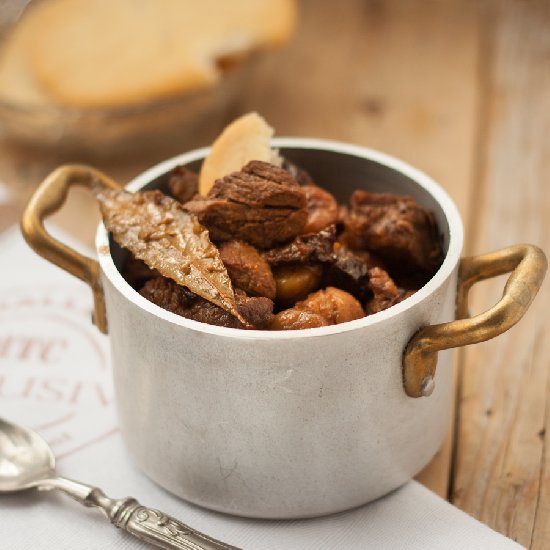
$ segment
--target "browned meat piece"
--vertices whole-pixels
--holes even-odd
[[[271,207],[276,208],[300,209],[305,207],[307,203],[304,193],[295,180],[284,170],[267,162],[257,161],[251,161],[239,172],[235,172],[217,180],[208,194],[208,198],[217,199],[225,199],[257,208]]]
[[[376,266],[383,267],[383,263],[381,259],[374,255],[366,251],[353,251],[337,242],[334,246],[333,262],[327,265],[324,284],[342,289],[350,293],[363,302],[370,294],[368,269]]]
[[[316,233],[311,233],[297,236],[294,240],[287,244],[267,251],[263,254],[266,260],[273,266],[288,263],[293,263],[304,262],[314,260],[322,262],[329,262],[333,260],[333,256],[332,249],[336,234],[335,226],[330,226]]]
[[[294,177],[284,169],[274,164],[267,162],[256,160],[252,160],[245,165],[242,169],[243,172],[255,175],[259,177],[273,181],[280,184],[284,184],[292,186],[297,186],[298,184]]]
[[[308,219],[302,230],[303,233],[315,233],[320,231],[327,227],[337,223],[338,219],[338,205],[336,199],[327,191],[315,185],[305,185],[301,187],[306,194],[307,202]]]
[[[172,196],[182,203],[189,201],[194,195],[198,193],[198,175],[184,166],[180,165],[175,167],[171,172],[169,178],[168,186]]]
[[[167,310],[189,319],[213,325],[235,328],[251,328],[260,329],[268,327],[271,323],[273,318],[273,302],[267,298],[259,298],[247,297],[242,291],[236,290],[235,295],[238,311],[250,326],[245,326],[238,319],[214,304],[202,298],[168,278],[158,277],[146,282],[140,292],[146,299]]]
[[[263,296],[274,300],[276,293],[276,286],[274,276],[268,263],[256,248],[241,241],[231,241],[221,245],[220,250],[220,255],[223,262],[226,267],[234,287],[241,289],[246,292],[249,296]]]
[[[198,216],[200,222],[208,228],[212,239],[216,241],[242,240],[259,248],[266,249],[288,241],[300,233],[307,219],[306,199],[305,194],[288,172],[276,166],[261,161],[251,161],[241,171],[233,173],[215,182],[207,198],[198,198],[185,204],[185,208]]]
[[[237,308],[242,316],[249,325],[245,326],[234,317],[230,315],[224,310],[205,300],[200,298],[189,308],[185,312],[184,317],[208,324],[243,329],[263,329],[268,327],[272,321],[273,317],[273,303],[270,299],[262,297],[248,297],[243,293],[236,291],[236,295]]]
[[[264,297],[249,297],[237,290],[236,293],[236,300],[239,311],[245,320],[255,329],[267,329],[272,322],[274,317],[273,312],[273,302],[271,299]]]
[[[368,270],[369,282],[368,286],[373,293],[373,297],[366,303],[366,309],[368,314],[376,313],[384,310],[400,302],[413,295],[415,291],[410,291],[398,288],[387,272],[379,267],[375,267]]]
[[[276,283],[276,297],[278,304],[287,307],[293,305],[296,301],[304,299],[310,293],[319,288],[321,281],[323,271],[321,265],[293,264],[288,264],[274,268],[274,275]]]
[[[365,314],[359,302],[349,293],[333,287],[329,287],[311,294],[303,301],[297,303],[294,307],[279,313],[275,316],[270,328],[274,330],[294,330],[319,326],[339,324],[363,317]]]
[[[350,293],[360,300],[364,300],[369,292],[368,285],[368,273],[369,264],[366,258],[359,255],[360,253],[354,252],[343,246],[335,246],[334,261],[327,266],[324,282],[328,285],[340,288]]]
[[[366,250],[351,250],[344,244],[338,241],[336,241],[333,247],[334,250],[335,262],[339,262],[343,269],[345,269],[345,264],[348,259],[357,260],[366,264],[369,268],[374,267],[380,267],[385,269],[385,264],[383,259],[379,256]]]
[[[128,255],[121,268],[121,273],[126,281],[136,290],[139,290],[145,283],[149,279],[154,278],[160,275],[158,271],[150,269],[143,261],[135,258],[131,255]]]
[[[150,301],[162,308],[176,314],[184,316],[184,311],[193,305],[200,297],[186,288],[165,277],[159,276],[152,279],[148,280],[140,291],[140,294]],[[238,323],[238,319],[234,318],[234,321]]]
[[[282,168],[291,174],[292,177],[296,180],[298,184],[303,185],[307,185],[315,183],[309,173],[287,159],[283,158]]]
[[[267,249],[291,239],[297,234],[303,225],[305,218],[302,211],[278,208],[250,208],[245,205],[224,200],[210,199],[192,200],[184,205],[189,211],[196,214],[202,224],[208,228],[211,239],[217,242],[222,242],[237,239],[245,241],[259,248]]]
[[[379,254],[391,264],[413,266],[431,275],[439,266],[442,259],[442,251],[434,215],[420,207],[411,197],[372,193],[365,191],[355,191],[352,196],[350,210],[345,220],[345,232],[341,240],[354,249],[364,249]]]

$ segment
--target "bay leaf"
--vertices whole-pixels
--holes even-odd
[[[195,215],[183,210],[179,202],[158,191],[151,191],[131,193],[121,190],[98,188],[96,192],[105,226],[119,245],[129,250],[135,257],[143,261],[151,268],[225,310],[246,324],[237,308],[234,293],[229,276],[221,259],[217,248],[210,240],[208,230],[201,225]]]

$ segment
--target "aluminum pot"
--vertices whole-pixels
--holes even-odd
[[[176,495],[207,508],[238,515],[263,518],[297,518],[323,515],[353,508],[388,493],[410,479],[428,463],[442,443],[448,429],[452,391],[451,348],[488,339],[510,328],[525,312],[541,284],[546,268],[546,257],[536,246],[519,245],[486,255],[461,259],[463,226],[455,205],[444,191],[426,175],[403,162],[373,150],[331,141],[280,138],[272,141],[285,157],[309,171],[315,180],[343,202],[357,188],[410,195],[435,214],[443,238],[445,258],[436,275],[412,297],[380,313],[340,325],[296,331],[249,331],[212,326],[183,318],[150,303],[129,286],[118,270],[127,253],[116,245],[100,223],[96,240],[98,260],[84,257],[55,240],[44,229],[43,219],[61,206],[71,185],[118,185],[99,172],[84,166],[63,166],[51,174],[36,191],[22,218],[22,230],[28,242],[39,254],[91,284],[95,300],[95,324],[110,336],[118,416],[123,439],[133,460],[154,481]],[[474,282],[512,271],[501,301],[487,312],[465,319],[467,292]],[[181,163],[197,169],[208,151],[205,147],[176,157],[147,170],[128,185],[129,191],[165,187],[169,170]]]

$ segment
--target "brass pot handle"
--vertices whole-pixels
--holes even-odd
[[[26,207],[21,220],[21,228],[23,236],[34,251],[49,261],[67,271],[90,285],[93,291],[94,305],[94,319],[99,331],[107,333],[107,322],[105,308],[104,296],[100,280],[100,270],[98,262],[79,253],[56,239],[48,233],[44,225],[44,220],[61,208],[67,197],[69,189],[77,184],[89,188],[99,185],[120,190],[120,185],[101,172],[90,167],[79,165],[65,165],[54,170],[37,188]]]
[[[457,320],[451,322],[423,327],[410,340],[405,350],[403,358],[403,382],[406,393],[411,397],[429,396],[433,390],[438,351],[480,342],[488,340],[506,331],[521,319],[539,290],[547,268],[547,260],[541,249],[533,245],[521,244],[483,255],[463,258],[459,266],[457,302]],[[467,298],[469,290],[476,282],[504,274],[512,272],[504,288],[502,299],[490,309],[472,318],[468,318]]]

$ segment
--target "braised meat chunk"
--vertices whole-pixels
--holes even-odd
[[[208,324],[232,328],[249,328],[260,329],[267,328],[273,320],[273,303],[270,299],[261,297],[249,297],[243,292],[238,290],[234,293],[239,312],[248,324],[247,327],[235,317],[223,309],[195,294],[186,288],[165,277],[157,277],[146,282],[140,293],[144,297],[156,305],[183,317]]]
[[[170,174],[168,183],[168,187],[173,197],[182,203],[189,201],[194,195],[198,193],[198,175],[194,172],[184,166],[180,165],[175,167]]]
[[[243,318],[249,323],[249,328],[260,329],[267,329],[272,322],[274,317],[273,312],[273,301],[265,297],[249,297],[243,292],[239,290],[235,291],[237,306]]]
[[[157,276],[147,281],[140,291],[140,294],[153,303],[164,309],[185,317],[184,312],[192,306],[195,302],[199,300],[199,296],[186,288],[165,277]]]
[[[361,301],[365,300],[370,293],[368,272],[369,268],[379,265],[381,260],[372,254],[366,251],[353,251],[339,243],[335,243],[333,255],[333,262],[327,265],[324,282],[328,285],[340,288],[350,293]]]
[[[281,184],[287,185],[293,187],[299,186],[298,182],[295,179],[289,172],[282,168],[271,163],[256,160],[252,160],[245,165],[242,169],[242,172],[257,176],[257,177]],[[302,205],[302,198],[296,203]]]
[[[156,270],[152,270],[141,260],[136,259],[133,255],[128,255],[123,264],[122,269],[125,279],[135,290],[139,290],[148,280],[159,276],[161,274]]]
[[[354,191],[351,200],[351,207],[344,220],[345,230],[342,239],[353,249],[364,249],[380,255],[386,260],[394,265],[404,265],[419,269],[426,273],[433,274],[440,264],[442,256],[441,243],[433,214],[423,209],[410,197],[400,196],[384,193],[373,193],[366,191]]]
[[[336,230],[335,226],[330,226],[315,233],[302,234],[298,236],[288,244],[266,251],[263,255],[270,265],[275,266],[282,264],[311,261],[328,262],[333,261],[333,245],[336,235]]]
[[[226,199],[234,202],[246,204],[251,207],[260,208],[270,207],[279,208],[302,209],[306,207],[306,198],[304,193],[297,183],[288,172],[270,163],[258,161],[251,161],[239,172],[235,172],[217,180],[208,194],[208,198],[217,199]]]
[[[262,249],[267,249],[294,238],[301,232],[307,220],[306,195],[289,173],[282,169],[266,162],[251,161],[239,172],[233,173],[215,182],[207,197],[193,200],[184,205],[187,210],[197,215],[201,223],[208,228],[211,238],[215,241],[222,242],[232,240],[241,240]]]
[[[275,298],[276,290],[276,286],[272,271],[266,259],[252,246],[241,241],[231,241],[220,245],[220,255],[223,262],[227,269],[230,278],[235,288],[243,290],[250,296],[263,296],[271,299]]]
[[[299,210],[276,208],[251,208],[246,205],[222,199],[200,199],[189,202],[184,205],[189,211],[196,214],[203,225],[209,229],[211,239],[216,242],[221,242],[233,240],[241,240],[262,249],[271,248],[294,237],[302,226],[305,218]]]
[[[369,281],[368,286],[374,296],[366,303],[366,310],[368,314],[376,313],[384,310],[400,302],[414,294],[414,291],[406,290],[397,287],[388,272],[378,267],[375,267],[368,270]]]

